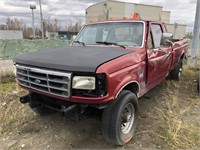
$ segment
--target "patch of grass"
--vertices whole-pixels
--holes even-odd
[[[0,83],[4,83],[13,82],[15,81],[15,74],[12,72],[8,72],[4,73],[0,73]]]
[[[162,134],[158,134],[159,136],[157,137],[160,137],[165,141],[166,147],[170,147],[174,149],[177,148],[181,149],[198,148],[200,143],[199,144],[200,136],[200,130],[199,125],[196,125],[196,124],[189,121],[190,120],[187,121],[184,116],[190,112],[191,108],[192,107],[186,107],[181,110],[183,111],[178,112],[174,110],[172,104],[174,103],[169,103],[167,107],[168,109],[164,111],[160,109],[157,109],[158,113],[159,111],[160,113],[159,119],[160,118],[162,122],[162,128],[161,126],[162,132]]]
[[[12,100],[13,96],[14,98],[19,96],[20,95],[24,93],[26,93],[24,89],[23,91],[23,89],[18,86],[20,85],[18,85],[14,82],[10,82],[6,83],[1,83],[0,86],[0,102],[5,101]]]
[[[16,89],[17,87],[17,86],[15,82],[11,82],[7,83],[1,83],[0,86],[0,91],[9,91],[13,89]]]
[[[186,65],[184,65],[183,68],[183,77],[187,79],[196,77],[197,75],[198,68],[194,67],[196,68],[190,68]]]
[[[10,131],[15,129],[14,126],[16,126],[26,120],[28,113],[27,114],[28,108],[26,105],[22,105],[19,101],[19,97],[27,93],[26,91],[22,89],[14,82],[10,82],[8,83],[1,83],[0,86],[0,99],[1,111],[0,118],[1,122],[0,127],[3,129],[1,134],[3,134],[7,132],[5,131]]]
[[[27,52],[40,51],[41,49],[56,48],[60,48],[68,46],[71,42],[71,40],[64,40],[60,39],[50,40],[44,40],[44,44],[41,40],[30,40],[24,39],[22,40],[0,40],[0,58],[12,58],[19,54],[22,54]]]
[[[29,108],[25,105],[22,105],[22,104],[18,102],[18,99],[14,99],[16,100],[12,101],[3,108],[3,113],[1,117],[2,123],[3,121],[2,126],[1,124],[3,130],[2,133],[5,133],[7,131],[14,130],[14,127],[22,123],[27,120],[28,117],[30,113],[26,113],[29,112]],[[15,107],[15,108],[13,107],[14,105]]]
[[[195,61],[195,64],[193,68],[195,69],[199,69],[200,67],[200,57],[198,56],[192,59],[196,60]]]
[[[193,69],[190,69],[184,65],[184,69],[182,81],[178,82],[172,81],[166,81],[165,86],[164,84],[163,99],[164,99],[162,108],[156,108],[154,109],[156,116],[150,116],[154,119],[159,120],[158,126],[159,130],[152,131],[153,135],[160,139],[164,144],[166,148],[179,149],[191,149],[200,147],[200,130],[199,115],[191,112],[196,112],[200,106],[200,100],[197,94],[198,93],[194,94],[196,90],[196,85],[194,88],[194,82],[190,82],[196,78],[197,74],[197,70]],[[194,110],[195,106],[198,106],[197,110]]]

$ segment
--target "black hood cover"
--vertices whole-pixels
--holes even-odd
[[[14,60],[15,63],[25,65],[36,67],[51,69],[58,70],[66,71],[87,72],[95,72],[99,66],[109,61],[129,53],[134,51],[130,50],[127,50],[120,47],[119,48],[113,47],[114,48],[108,47],[96,47],[88,46],[84,47],[80,46],[75,46],[73,47],[69,47],[54,49],[49,49],[41,51],[35,52],[26,53],[21,55],[16,56]]]

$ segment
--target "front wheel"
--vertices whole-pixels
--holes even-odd
[[[137,98],[135,94],[129,91],[124,91],[121,92],[121,93],[115,102],[114,102],[104,110],[102,118],[102,128],[103,136],[110,142],[117,145],[123,145],[129,142],[132,138],[134,134],[138,120],[138,102]]]

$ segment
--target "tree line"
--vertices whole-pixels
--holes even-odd
[[[0,24],[0,30],[20,30],[24,33],[23,34],[24,39],[29,39],[33,37],[33,33],[32,22],[31,22],[28,24],[23,21],[23,19],[13,18],[8,17],[5,23],[6,24]],[[44,33],[46,37],[46,31],[50,32],[67,31],[72,32],[76,32],[80,31],[80,30],[82,26],[81,24],[82,24],[81,20],[79,20],[75,23],[72,23],[71,19],[70,21],[69,19],[69,23],[61,26],[58,19],[56,17],[55,19],[50,21],[46,20],[43,21]],[[35,33],[36,37],[41,38],[42,34],[41,28],[35,25]]]

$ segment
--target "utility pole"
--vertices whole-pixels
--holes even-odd
[[[106,8],[106,12],[104,11],[105,16],[106,14],[106,19],[108,22],[109,18],[109,15],[110,11],[108,7],[108,5],[109,4],[105,3],[102,5]]]
[[[199,40],[200,28],[199,29],[200,25],[200,0],[197,0],[196,7],[196,11],[195,22],[193,32],[192,45],[191,52],[191,56],[192,56],[191,60],[189,64],[191,67],[195,65],[196,63],[196,58],[194,58],[198,55],[199,51],[198,53]]]
[[[40,9],[41,23],[42,37],[42,41],[43,45],[41,46],[44,46],[44,31],[43,20],[43,16],[42,9],[41,0],[39,0]]]
[[[33,10],[37,8],[36,7],[35,5],[30,5],[30,9],[32,10],[32,25],[33,33],[32,37],[33,35],[33,39],[35,39],[35,26],[34,23],[35,25],[34,20],[34,11]]]
[[[109,20],[109,12],[110,14],[109,8],[107,8],[107,12],[106,19]]]

